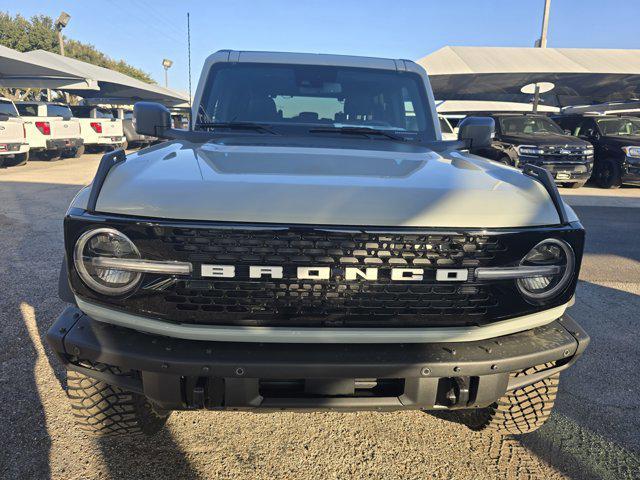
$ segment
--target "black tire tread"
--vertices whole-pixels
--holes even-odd
[[[69,370],[67,374],[67,393],[76,422],[80,429],[103,436],[142,435],[151,435],[162,429],[169,413],[156,411],[143,396],[106,383],[87,376],[81,373]],[[112,371],[110,367],[100,365],[100,371]]]
[[[499,434],[511,434],[515,435],[533,432],[542,426],[549,418],[557,395],[559,382],[559,373],[532,384],[506,393],[496,402],[488,407],[479,409],[454,411],[452,420],[462,423],[472,430],[477,431],[492,431]],[[553,367],[553,362],[526,369],[512,374],[513,378],[528,375]]]

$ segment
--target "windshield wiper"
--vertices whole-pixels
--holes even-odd
[[[308,130],[311,133],[338,133],[352,135],[372,135],[383,136],[390,139],[398,141],[406,141],[406,138],[389,132],[385,130],[363,127],[321,127]]]
[[[209,129],[222,128],[244,130],[252,130],[266,132],[271,134],[278,135],[275,131],[263,125],[257,123],[247,122],[237,122],[210,122],[196,123],[195,128],[200,128]]]

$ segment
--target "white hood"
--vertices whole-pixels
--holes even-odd
[[[485,228],[551,225],[559,222],[558,214],[549,196],[541,184],[518,171],[471,155],[448,150],[446,157],[422,147],[380,150],[267,146],[226,145],[215,143],[197,144],[177,141],[161,144],[127,156],[127,161],[114,167],[106,179],[96,205],[97,212],[169,219],[296,224],[393,227],[456,227]]]

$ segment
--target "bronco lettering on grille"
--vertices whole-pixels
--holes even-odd
[[[301,266],[296,268],[295,274],[290,277],[302,280],[330,280],[332,273],[331,267],[323,266]],[[234,278],[238,277],[236,265],[218,265],[202,264],[201,269],[201,276],[213,278]],[[424,280],[425,269],[419,268],[391,268],[385,270],[393,281],[420,281]],[[344,279],[352,281],[358,280],[371,281],[378,281],[380,268],[371,267],[367,268],[345,267],[344,272]],[[280,266],[252,266],[248,266],[248,278],[255,279],[267,278],[278,279],[284,278],[284,268]],[[468,269],[436,269],[435,274],[436,281],[463,282],[468,279]]]

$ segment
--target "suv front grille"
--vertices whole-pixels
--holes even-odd
[[[148,221],[107,217],[99,226],[110,226],[124,233],[136,244],[143,258],[192,262],[193,272],[188,278],[145,274],[138,290],[124,298],[102,296],[86,287],[69,264],[72,287],[78,295],[88,300],[136,314],[178,322],[211,325],[371,327],[406,327],[480,325],[545,309],[554,305],[532,305],[523,299],[513,281],[501,280],[478,282],[473,275],[477,267],[516,266],[534,245],[552,235],[575,242],[573,229],[566,227],[545,227],[499,231],[447,231],[435,229],[360,230],[355,228],[228,224]],[[72,249],[76,239],[87,229],[85,216],[66,220],[67,257],[72,258]],[[202,265],[231,265],[235,270],[231,278],[202,277]],[[282,278],[267,276],[253,280],[249,275],[249,266],[282,267]],[[331,274],[325,279],[298,279],[298,267],[328,268]],[[438,269],[453,269],[469,273],[465,281],[436,280]],[[392,279],[392,269],[418,269],[424,277],[414,281]],[[377,269],[377,279],[346,279],[346,270],[350,266],[365,272],[367,268]],[[570,292],[557,298],[558,304],[567,303]]]
[[[200,230],[195,229],[173,229],[163,240],[176,252],[184,253],[190,261],[217,264],[233,264],[239,272],[242,265],[276,265],[284,267],[285,272],[293,272],[296,266],[331,266],[332,278],[323,282],[288,279],[250,281],[242,279],[182,281],[165,293],[164,299],[171,307],[184,312],[210,312],[219,314],[218,320],[245,313],[251,317],[243,322],[249,324],[285,324],[292,319],[307,324],[355,325],[389,323],[422,324],[427,316],[432,323],[448,323],[455,319],[482,317],[497,303],[486,287],[477,285],[444,285],[435,283],[435,278],[431,278],[431,283],[400,283],[385,279],[385,270],[398,267],[434,268],[475,267],[489,262],[506,249],[493,237],[463,235],[393,235],[319,231],[303,234],[286,230],[281,232]],[[343,269],[350,266],[380,268],[378,282],[346,282]]]

